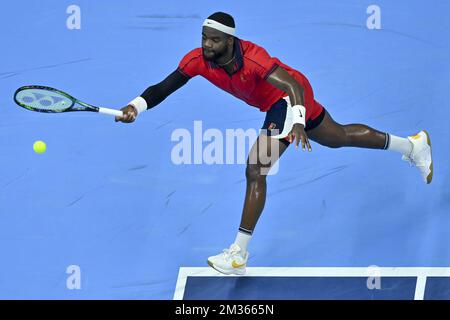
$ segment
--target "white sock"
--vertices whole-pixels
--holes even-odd
[[[244,233],[241,229],[243,228],[240,228],[240,230],[238,232],[234,243],[238,245],[241,249],[241,253],[243,257],[244,257],[247,251],[247,247],[249,242],[250,242],[252,235],[251,233],[247,232],[247,230],[244,231]]]
[[[406,138],[397,137],[397,136],[389,134],[386,134],[387,138],[386,141],[386,145],[385,149],[390,150],[396,151],[404,155],[408,155],[411,153],[413,146],[411,142]]]

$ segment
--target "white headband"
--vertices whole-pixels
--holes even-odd
[[[214,20],[208,19],[206,19],[203,24],[203,26],[206,26],[220,31],[233,36],[235,35],[235,28],[229,27]]]

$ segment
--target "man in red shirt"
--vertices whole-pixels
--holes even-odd
[[[128,123],[134,121],[138,114],[157,105],[193,77],[200,75],[218,87],[266,113],[266,117],[259,136],[249,153],[246,170],[247,189],[240,226],[234,243],[220,254],[208,258],[208,264],[220,272],[227,274],[245,274],[248,255],[247,247],[257,222],[263,210],[266,197],[266,174],[287,148],[294,140],[297,148],[301,142],[302,149],[312,151],[309,139],[329,148],[352,147],[391,150],[401,153],[402,158],[418,168],[425,183],[431,183],[433,172],[430,137],[424,130],[413,136],[403,138],[379,131],[362,124],[353,124],[343,125],[336,123],[322,105],[314,99],[312,87],[304,75],[271,56],[261,47],[253,43],[236,37],[234,19],[226,13],[216,12],[204,20],[202,32],[202,47],[190,51],[181,61],[177,69],[161,82],[148,88],[140,95],[123,108],[124,116],[115,120]],[[268,157],[270,161],[262,161]]]

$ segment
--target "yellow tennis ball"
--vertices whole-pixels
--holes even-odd
[[[33,150],[38,154],[41,154],[45,152],[46,150],[46,146],[45,142],[41,141],[36,141],[33,146]]]

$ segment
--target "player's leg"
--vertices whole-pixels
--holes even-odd
[[[247,161],[246,172],[246,179],[247,185],[243,211],[242,213],[240,226],[235,240],[229,249],[225,249],[223,253],[208,258],[208,264],[212,267],[221,272],[227,274],[244,274],[248,257],[247,247],[252,235],[252,233],[263,210],[266,198],[266,177],[269,171],[278,160],[290,144],[286,140],[271,138],[263,134],[261,134],[250,150]]]
[[[403,160],[409,161],[419,168],[424,182],[430,183],[432,179],[433,169],[431,154],[431,144],[429,134],[425,131],[421,131],[416,135],[405,138],[400,137],[384,132],[379,131],[363,124],[351,124],[343,125],[334,121],[328,112],[324,109],[325,115],[319,125],[313,129],[307,131],[308,137],[312,140],[320,144],[331,148],[354,147],[390,150],[398,152],[403,155]]]
[[[263,210],[266,198],[266,176],[270,169],[286,150],[289,144],[286,140],[270,138],[263,134],[261,134],[250,150],[247,161],[246,174],[246,193],[240,227],[243,231],[250,234],[252,233]]]
[[[385,149],[387,144],[388,138],[386,133],[381,132],[363,124],[354,124],[342,125],[334,121],[328,112],[324,109],[325,114],[321,123],[315,128],[307,131],[308,138],[320,144],[331,148],[350,147],[356,147],[376,149]],[[403,151],[410,151],[412,146],[408,140],[404,139]]]

